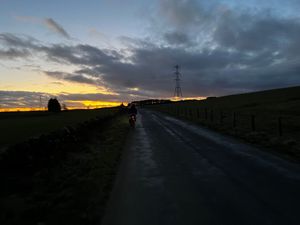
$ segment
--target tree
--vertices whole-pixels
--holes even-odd
[[[51,98],[48,102],[48,111],[51,112],[60,112],[61,110],[61,106],[57,99],[55,98]]]

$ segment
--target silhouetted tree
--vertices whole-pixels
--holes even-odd
[[[61,106],[57,99],[55,98],[51,98],[48,102],[48,111],[51,112],[60,112],[61,110]]]

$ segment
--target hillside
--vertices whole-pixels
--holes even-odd
[[[300,86],[287,88],[276,89],[257,92],[241,94],[225,96],[198,101],[189,102],[189,101],[178,102],[179,105],[184,104],[187,106],[198,106],[212,108],[217,108],[227,110],[234,110],[246,112],[246,111],[259,112],[280,114],[291,115],[300,115]]]
[[[257,92],[226,96],[197,101],[181,101],[168,104],[152,105],[152,109],[158,110],[180,118],[192,121],[219,131],[225,133],[241,138],[249,142],[269,147],[273,151],[279,152],[285,155],[292,155],[293,158],[300,158],[300,86],[295,87],[285,88]]]

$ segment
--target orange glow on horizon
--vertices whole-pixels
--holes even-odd
[[[208,97],[181,97],[183,98],[177,97],[173,97],[172,96],[171,101],[177,101],[192,100],[203,100],[207,98]]]
[[[44,109],[33,107],[16,107],[14,108],[0,108],[0,112],[18,112],[21,111],[19,112],[23,111],[21,112],[34,111],[46,111],[46,109]]]
[[[78,101],[70,100],[66,102],[71,104],[73,103],[77,104],[81,104],[82,105],[81,108],[87,108],[91,109],[109,107],[113,107],[121,105],[122,102],[103,101],[94,101],[88,100]],[[69,108],[68,105],[67,108]],[[80,107],[79,105],[78,107]]]
[[[120,106],[122,102],[96,101],[91,101],[85,100],[87,101],[68,101],[69,104],[70,102],[70,106],[67,105],[67,110],[86,109],[93,109],[100,108],[113,107]],[[38,111],[47,111],[47,108],[43,107],[44,108],[36,107],[15,107],[11,108],[0,108],[0,112],[19,112]],[[72,106],[72,103],[75,103],[79,105],[77,106]],[[122,103],[126,105],[128,103]]]

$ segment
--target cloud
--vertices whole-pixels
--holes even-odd
[[[31,50],[37,47],[37,40],[31,37],[24,35],[16,35],[8,33],[0,33],[0,45],[1,43],[0,47],[0,57],[1,59],[12,60],[18,58],[26,58],[30,56],[31,56]]]
[[[10,33],[0,33],[0,43],[2,43],[2,47],[5,48],[12,48],[35,49],[38,45],[38,41],[34,38],[30,36],[26,35],[17,35]]]
[[[64,86],[64,83],[58,81],[54,81],[50,83],[54,85]]]
[[[36,107],[40,107],[40,98],[44,99],[48,99],[50,95],[46,93],[36,92],[16,91],[1,91],[0,89],[0,107],[3,108],[13,108]]]
[[[69,34],[68,34],[64,28],[51,18],[45,18],[47,19],[43,19],[45,20],[43,21],[47,28],[55,33],[56,33],[68,39],[70,39],[71,38]]]
[[[180,64],[182,69],[182,90],[184,96],[197,96],[220,95],[282,87],[300,85],[300,45],[299,41],[300,33],[300,20],[292,17],[281,17],[264,10],[235,10],[225,5],[208,5],[201,1],[185,0],[178,0],[174,1],[162,0],[159,4],[156,13],[160,15],[161,22],[157,33],[152,33],[145,39],[122,36],[120,39],[125,49],[115,50],[101,48],[86,44],[78,44],[72,45],[64,44],[46,45],[30,37],[10,34],[0,34],[0,53],[3,59],[10,59],[28,57],[39,54],[46,62],[53,62],[74,67],[74,72],[67,72],[56,69],[51,71],[44,69],[46,75],[55,79],[104,87],[120,95],[113,99],[129,100],[159,97],[171,97],[174,90],[174,65]],[[158,22],[154,20],[154,25]]]
[[[41,107],[42,102],[42,107],[46,107],[47,103],[50,98],[55,97],[60,101],[58,102],[67,104],[67,107],[84,107],[82,101],[100,101],[119,102],[118,96],[109,94],[97,94],[93,93],[89,94],[76,94],[62,93],[54,95],[50,93],[41,92],[19,91],[0,91],[0,108],[34,108]]]
[[[177,31],[172,31],[174,32],[169,32],[164,34],[164,37],[167,43],[169,43],[171,45],[175,45],[179,46],[184,45],[182,46],[187,46],[193,43],[191,41],[189,36],[185,33]]]
[[[200,4],[198,1],[192,0],[163,0],[159,1],[159,3],[158,12],[159,18],[165,19],[163,20],[170,25],[172,25],[177,28],[184,29],[187,27],[192,26],[190,25],[200,24],[207,20],[209,16],[209,15]]]
[[[126,56],[114,51],[99,49],[95,47],[87,45],[76,45],[72,46],[64,45],[54,45],[46,46],[30,43],[25,47],[28,42],[27,38],[14,38],[20,41],[16,46],[22,46],[18,49],[26,49],[44,55],[48,60],[76,66],[80,68],[71,73],[62,71],[44,71],[46,75],[59,80],[64,80],[72,82],[94,85],[102,85],[113,91],[125,95],[122,97],[129,100],[135,96],[136,98],[159,97],[169,97],[173,91],[174,86],[173,79],[174,80],[172,67],[178,63],[182,65],[182,88],[185,96],[190,96],[221,95],[246,91],[257,90],[260,88],[273,88],[283,86],[295,85],[300,83],[298,76],[299,67],[297,61],[292,64],[285,60],[285,55],[278,55],[270,54],[269,51],[259,51],[250,54],[246,51],[230,50],[225,46],[214,49],[204,49],[201,51],[190,51],[183,48],[177,48],[161,46],[156,46],[152,44],[137,44],[130,51],[130,56]],[[131,91],[137,87],[139,91]],[[272,79],[273,74],[276,79]]]
[[[216,25],[214,36],[214,40],[222,47],[231,48],[240,51],[251,51],[255,52],[266,51],[285,51],[290,45],[298,44],[297,40],[300,34],[300,21],[290,18],[277,18],[265,12],[265,14],[237,14],[232,11],[227,11],[220,19],[220,20]]]
[[[70,81],[72,82],[88,84],[97,85],[97,80],[86,77],[80,74],[72,74],[64,72],[56,71],[44,71],[44,75],[45,74],[50,77],[60,80]]]
[[[45,54],[50,60],[58,62],[64,62],[77,65],[84,65],[95,66],[101,64],[108,64],[119,57],[115,51],[106,50],[106,51],[93,46],[80,44],[78,45],[72,46],[57,44],[56,45],[39,47],[35,49]]]
[[[71,37],[65,29],[57,22],[52,18],[46,18],[42,19],[37,17],[29,16],[15,16],[14,18],[18,21],[24,22],[27,23],[37,24],[41,25],[45,27],[52,32],[53,32],[67,39],[71,39]]]
[[[30,54],[31,53],[27,50],[26,49],[20,50],[12,48],[7,49],[9,50],[1,50],[0,48],[0,59],[8,59],[23,58],[28,57]]]

